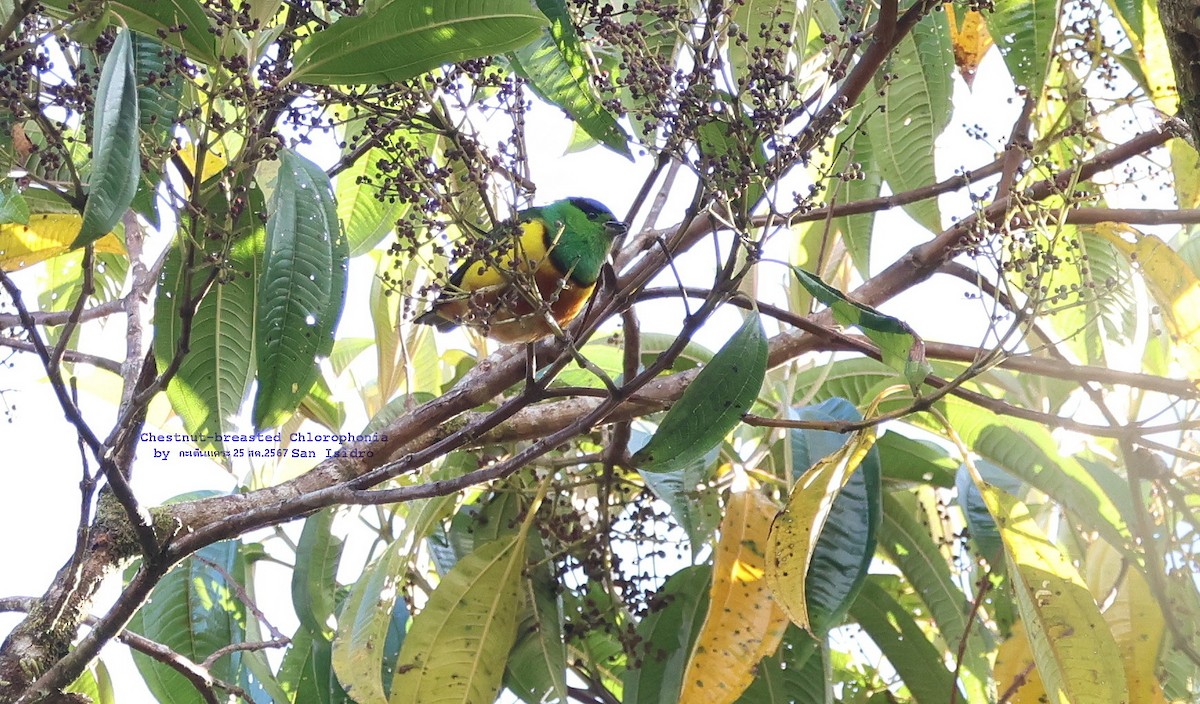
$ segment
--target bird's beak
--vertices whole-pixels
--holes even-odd
[[[604,224],[607,233],[612,237],[616,237],[624,234],[628,231],[628,227],[624,222],[618,221],[611,221]]]

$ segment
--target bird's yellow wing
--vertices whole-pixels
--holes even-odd
[[[490,262],[475,261],[467,263],[451,280],[451,286],[465,293],[473,292],[492,287],[505,285],[513,281],[513,272],[523,271],[528,273],[537,270],[546,259],[548,254],[546,243],[546,225],[541,219],[520,223],[521,232],[519,237],[502,243],[504,249]]]

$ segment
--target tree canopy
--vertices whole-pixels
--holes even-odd
[[[1200,690],[1199,544],[1200,206],[1190,6],[1141,0],[998,0],[979,2],[815,0],[427,0],[0,0],[0,349],[10,366],[36,359],[43,380],[0,389],[10,415],[33,393],[53,401],[73,427],[78,495],[60,500],[76,537],[42,595],[0,594],[0,610],[23,614],[0,646],[0,702],[121,701],[100,652],[111,643],[130,649],[145,686],[159,702],[425,703],[1128,702],[1193,701]],[[488,256],[512,230],[503,223],[549,193],[603,198],[625,224],[589,303],[574,322],[531,344],[500,346],[471,330],[449,334],[415,322],[464,258]],[[234,488],[185,475],[186,493],[158,506],[144,499],[148,463],[167,454],[224,468]],[[555,183],[537,154],[546,110],[570,127],[581,167],[570,184]],[[36,472],[27,437],[5,447],[9,472]],[[112,607],[92,612],[105,579],[122,584]],[[539,293],[512,271],[509,286],[536,307]],[[0,497],[4,511],[30,510],[28,497]]]

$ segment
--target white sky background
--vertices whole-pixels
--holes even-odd
[[[0,445],[7,460],[0,469],[0,484],[8,489],[0,499],[0,565],[9,566],[0,576],[0,596],[41,594],[73,548],[79,497],[80,456],[73,427],[64,419],[35,355],[21,353],[10,360],[13,366],[0,374],[3,401],[14,408],[8,419],[0,418]],[[576,195],[598,198],[622,218],[651,166],[647,158],[635,164],[601,148],[564,156],[572,131],[556,109],[538,105],[529,116],[531,175],[538,188],[536,204]],[[938,178],[947,178],[958,168],[973,168],[990,162],[1005,140],[1017,110],[1009,77],[995,50],[980,67],[972,93],[955,73],[954,117],[938,148]],[[987,319],[980,302],[966,299],[966,284],[941,276],[935,285],[924,285],[899,296],[881,309],[910,323],[925,339],[977,345],[986,333]],[[195,489],[230,489],[236,484],[225,470],[206,460],[156,460],[150,457],[155,446],[176,451],[185,445],[142,444],[132,484],[143,505],[155,505],[172,496]],[[878,215],[871,271],[877,271],[929,236],[898,210]],[[289,572],[260,562],[258,595],[269,617],[287,634],[297,626],[290,602]],[[372,337],[366,302],[373,263],[366,257],[354,261],[346,307],[337,335]],[[78,366],[82,410],[98,435],[106,435],[113,421],[115,405],[92,394],[97,386],[116,396],[115,376]],[[119,702],[153,702],[123,646],[108,647],[102,656],[114,675]],[[124,353],[123,320],[117,317],[100,337],[89,324],[82,348],[120,360]],[[677,261],[677,269],[696,286],[711,284],[712,246],[705,241]],[[678,331],[677,305],[665,303],[640,308],[643,328],[667,333]],[[732,330],[738,314],[727,309],[697,335],[697,341],[716,350]],[[672,207],[658,225],[676,223],[690,197],[690,183],[680,175]],[[779,281],[776,295],[766,294],[767,300],[782,300],[785,271],[777,265],[763,265],[762,279]],[[943,215],[962,215],[970,211],[961,193],[942,197]],[[365,423],[356,401],[348,398],[346,431],[354,432]],[[990,137],[988,145],[962,137],[961,124],[982,125]],[[36,306],[35,278],[28,271],[15,277],[24,288],[26,305]],[[117,577],[113,577],[102,591],[94,610],[101,614],[117,593]],[[348,580],[361,566],[361,557],[348,552],[343,562]],[[0,613],[0,638],[5,636],[20,616]],[[149,416],[152,423],[164,422],[166,401],[160,398]],[[165,431],[183,431],[174,419],[160,427]],[[652,285],[675,285],[670,273]],[[776,237],[781,246],[791,242],[786,233]],[[768,255],[786,261],[786,250]],[[313,464],[305,460],[297,470]],[[281,598],[270,597],[282,589]]]

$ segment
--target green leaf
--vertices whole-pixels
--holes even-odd
[[[714,355],[712,351],[693,341],[689,341],[673,362],[670,368],[662,373],[668,374],[691,369],[709,363]],[[677,335],[665,333],[643,332],[640,340],[642,357],[641,362],[644,365],[652,364],[662,352],[669,348],[675,341]]]
[[[834,318],[839,324],[856,326],[873,342],[879,347],[883,362],[903,374],[915,393],[932,369],[925,359],[924,344],[908,324],[848,298],[844,294],[828,285],[818,277],[798,267],[791,267],[805,289],[815,298],[831,308]]]
[[[511,51],[533,40],[547,23],[546,18],[536,10],[530,0],[438,0],[426,3],[392,2],[373,14],[340,18],[327,28],[303,40],[296,51],[293,72],[283,80],[328,85],[384,84],[404,81],[445,64]]]
[[[874,553],[881,514],[881,475],[879,454],[872,448],[863,459],[859,469],[849,477],[834,500],[810,559],[805,587],[810,621],[814,633],[823,634],[840,623],[861,587]],[[831,431],[794,429],[789,431],[793,477],[797,480],[818,461],[840,450],[850,436]],[[800,409],[792,414],[799,420],[855,421],[861,419],[861,413],[845,399],[830,399],[819,405]]]
[[[624,361],[623,351],[616,340],[607,339],[585,345],[579,350],[581,355],[606,374],[613,380],[617,380],[622,376]],[[551,385],[558,386],[585,387],[599,389],[606,388],[604,381],[589,369],[572,365],[558,374]]]
[[[1144,21],[1144,4],[1147,0],[1108,0],[1108,4],[1113,10],[1129,35],[1132,42],[1137,46],[1141,45],[1145,28]]]
[[[301,402],[298,410],[305,417],[335,433],[342,429],[346,416],[344,404],[336,400],[330,384],[324,372],[319,370],[315,381],[307,394]]]
[[[640,640],[639,649],[622,678],[625,704],[677,704],[686,665],[708,608],[711,565],[699,565],[685,568],[670,577],[650,601],[650,611],[635,628]]]
[[[835,701],[830,690],[833,683],[826,679],[824,646],[821,641],[794,624],[789,624],[780,647],[774,655],[763,660],[760,664],[758,676],[742,696],[737,700],[737,704],[824,704]]]
[[[522,504],[521,495],[515,491],[501,491],[477,502],[463,506],[454,516],[447,536],[454,555],[454,562],[438,566],[444,572],[449,572],[457,562],[471,553],[481,545],[512,535],[520,525],[520,515]]]
[[[960,399],[948,398],[939,403],[943,412],[964,442],[976,453],[1018,479],[1050,496],[1088,529],[1099,531],[1110,544],[1119,547],[1128,545],[1130,540],[1129,527],[1114,500],[1095,479],[1075,458],[1063,454],[1048,428],[1030,421],[1000,416]]]
[[[227,541],[207,546],[183,561],[158,582],[147,601],[130,620],[128,630],[162,644],[198,664],[219,648],[244,641],[244,608],[226,575],[237,577],[239,541]],[[165,704],[198,704],[205,701],[191,683],[172,668],[135,650],[133,654],[135,664],[156,700]],[[214,677],[229,682],[238,681],[240,655],[236,652],[218,659],[209,670]],[[215,568],[201,559],[220,567]]]
[[[851,203],[878,197],[882,192],[883,176],[879,164],[880,158],[873,148],[867,129],[859,124],[864,111],[861,107],[854,110],[851,124],[855,126],[842,133],[835,154],[834,176],[830,180],[829,191],[837,203]],[[858,272],[866,278],[869,273],[870,249],[875,218],[875,211],[833,218],[832,227],[841,233],[842,239]]]
[[[115,0],[107,4],[109,10],[120,18],[126,27],[149,37],[158,37],[160,31],[165,33],[165,40],[186,53],[189,59],[211,65],[215,64],[217,60],[215,35],[210,31],[212,25],[199,0]],[[48,7],[55,16],[66,18],[74,17],[77,13],[72,0],[45,0],[44,5]]]
[[[764,194],[762,170],[767,158],[762,138],[758,130],[746,115],[732,116],[722,113],[713,113],[710,119],[699,126],[697,132],[697,147],[700,153],[699,168],[703,173],[710,174],[717,188],[730,198],[739,213],[747,214]],[[723,95],[727,105],[736,100],[731,96]]]
[[[573,639],[570,645],[571,655],[576,665],[591,673],[618,699],[622,699],[623,683],[622,678],[628,666],[636,665],[635,658],[627,656],[622,643],[610,629],[591,628],[585,630],[582,638]],[[595,582],[590,582],[581,589],[563,592],[564,610],[566,614],[579,615],[591,613],[615,613],[617,608],[610,593]]]
[[[913,439],[893,431],[886,431],[877,441],[876,448],[879,452],[883,475],[886,479],[947,488],[954,485],[958,462],[950,457],[943,448],[932,442]]]
[[[1129,263],[1116,248],[1093,228],[1079,228],[1069,225],[1059,225],[1052,234],[1030,233],[1038,240],[1035,247],[1059,264],[1036,281],[1038,287],[1045,286],[1051,297],[1048,305],[1054,312],[1046,317],[1077,357],[1087,364],[1106,366],[1105,343],[1106,339],[1128,344],[1136,330],[1139,308]],[[1017,271],[1010,280],[1018,282],[1025,272]],[[1035,291],[1034,296],[1044,297]]]
[[[173,67],[178,58],[177,53],[151,37],[136,32],[132,34],[134,63],[139,111],[139,126],[154,145],[161,148],[169,143],[174,135],[174,126],[182,111],[183,81],[181,76],[173,71]]]
[[[19,191],[14,181],[6,188],[0,188],[0,224],[8,224],[12,223],[28,225],[30,218],[30,211],[28,203]]]
[[[902,40],[889,61],[887,72],[892,76],[887,85],[877,85],[884,92],[868,100],[867,132],[880,170],[894,192],[908,191],[937,182],[933,146],[950,118],[953,59],[945,13],[932,13],[916,26],[912,34]],[[933,232],[941,231],[941,219],[936,199],[926,199],[903,206],[905,211],[919,223]],[[870,115],[870,109],[882,110],[881,115]]]
[[[389,621],[384,650],[381,675],[384,691],[390,695],[391,689],[399,654],[406,636],[409,617],[409,612],[406,606],[392,610],[392,617]]]
[[[331,640],[334,634],[331,624],[335,609],[336,575],[344,542],[332,534],[331,529],[335,514],[334,509],[325,509],[306,519],[296,550],[296,561],[291,584],[292,601],[301,624],[314,634]]]
[[[641,477],[654,494],[669,506],[674,520],[687,534],[693,559],[695,559],[711,538],[721,516],[721,511],[717,500],[718,492],[704,486],[715,470],[719,456],[719,446],[713,448],[702,457],[677,470],[666,472],[639,471]],[[633,432],[638,435],[642,432],[635,428]]]
[[[297,630],[279,668],[277,678],[287,694],[286,704],[341,704],[351,702],[334,676],[331,661],[331,646],[329,642],[312,634],[306,627],[300,626]]]
[[[575,30],[564,0],[537,0],[537,4],[550,23],[534,40],[510,54],[510,60],[516,73],[529,81],[529,85],[539,97],[561,108],[592,138],[627,158],[633,159],[627,143],[629,138],[614,116],[602,103],[591,85],[592,64],[585,53]]]
[[[556,590],[559,586],[552,578],[548,569],[542,568],[522,581],[526,605],[526,617],[520,625],[518,640],[508,659],[505,686],[527,703],[568,701],[567,668],[567,652],[563,630],[563,603]]]
[[[808,389],[815,385],[820,385],[811,399],[818,400],[834,397],[843,397],[860,406],[870,401],[882,385],[895,382],[899,378],[896,371],[879,361],[869,358],[853,358],[835,361],[826,367],[818,366],[800,373],[797,377],[797,389]]]
[[[254,702],[287,702],[291,699],[277,678],[267,657],[267,652],[278,653],[259,648],[242,652],[242,667],[238,683],[250,696]],[[262,604],[256,592],[257,576],[256,569],[259,561],[268,558],[265,549],[261,543],[251,543],[242,547],[241,554],[244,569],[242,583],[248,603]],[[245,641],[250,642],[262,642],[269,639],[263,632],[262,624],[256,615],[248,615],[245,624]]]
[[[116,704],[112,681],[107,668],[102,660],[98,659],[90,666],[72,683],[63,690],[64,692],[82,694],[89,698],[92,704]]]
[[[949,566],[926,528],[918,520],[921,511],[912,493],[885,494],[883,503],[884,515],[879,535],[879,545],[901,572],[927,607],[944,642],[952,649],[957,648],[965,636],[964,665],[961,675],[967,694],[967,701],[988,701],[987,683],[991,672],[987,657],[993,644],[982,635],[983,625],[977,621],[969,622],[967,618],[970,608],[967,597],[956,583]]]
[[[830,454],[816,460],[793,484],[784,509],[778,513],[771,527],[766,549],[767,556],[766,577],[778,603],[784,608],[792,622],[811,631],[813,622],[809,602],[810,596],[825,597],[823,592],[809,589],[809,581],[826,579],[811,567],[819,541],[837,498],[868,454],[875,439],[875,427],[871,426],[854,432]],[[828,600],[822,606],[827,610],[830,605]]]
[[[381,184],[386,181],[386,176],[379,166],[380,161],[386,158],[387,151],[374,147],[337,175],[336,187],[337,213],[344,226],[352,257],[360,256],[376,247],[395,227],[396,222],[410,210],[412,203],[381,193]],[[403,142],[426,153],[433,138],[428,135],[413,135],[406,136]],[[353,136],[357,136],[366,128],[363,120],[355,130],[347,130],[355,134],[346,141],[354,144]],[[396,135],[391,135],[390,140],[400,141]]]
[[[973,540],[980,555],[994,565],[999,564],[1001,556],[1002,546],[999,530],[981,494],[973,481],[968,466],[961,464],[956,476],[957,502],[964,515],[970,535]],[[982,459],[975,459],[975,466],[986,481],[1015,496],[1021,496],[1024,492],[1023,484],[989,461]]]
[[[799,4],[793,0],[746,0],[733,5],[731,20],[746,38],[745,42],[730,37],[728,49],[730,62],[735,80],[747,80],[751,74],[749,67],[754,63],[757,50],[769,47],[780,53],[779,60],[773,62],[776,69],[785,71],[789,52],[782,42],[773,39],[772,34],[779,34],[784,26],[792,28],[785,38],[790,40],[796,31],[807,32],[807,26],[796,26],[800,11]]]
[[[995,0],[991,14],[986,17],[989,32],[995,41],[1015,83],[1026,88],[1036,96],[1043,89],[1051,52],[1056,40],[1057,24],[1060,14],[1058,0]]]
[[[116,225],[130,205],[137,190],[141,172],[139,149],[139,110],[132,44],[129,30],[119,33],[103,64],[94,107],[91,145],[93,154],[81,229],[72,246],[82,247],[109,233]]]
[[[363,337],[343,337],[336,340],[329,358],[334,375],[340,377],[360,355],[374,345],[374,339]]]
[[[739,329],[696,377],[663,419],[649,443],[634,454],[633,463],[640,469],[653,472],[680,471],[721,443],[755,401],[765,376],[768,344],[759,314],[751,311]]]
[[[445,575],[413,622],[400,653],[389,704],[417,704],[436,700],[485,703],[493,701],[502,681],[505,663],[516,639],[517,619],[521,603],[519,590],[522,571],[525,565],[525,532],[480,545]]]
[[[387,701],[383,680],[385,646],[394,610],[407,610],[403,600],[397,598],[398,588],[408,564],[407,554],[401,541],[394,541],[376,562],[364,571],[349,593],[338,617],[337,633],[333,643],[331,659],[333,669],[348,695],[361,704],[380,704]]]
[[[175,151],[171,143],[183,106],[182,99],[184,87],[183,77],[174,68],[180,57],[177,52],[145,34],[135,32],[132,36],[135,72],[139,107],[139,127],[148,146],[137,191],[130,205],[133,210],[141,215],[156,229],[162,229],[158,198],[158,187],[162,179],[164,163]]]
[[[880,649],[903,680],[914,700],[919,704],[941,704],[948,701],[955,686],[951,673],[944,665],[941,651],[930,642],[908,609],[883,587],[887,580],[878,574],[866,579],[859,597],[852,606],[850,613]],[[965,702],[960,693],[959,700]]]
[[[316,359],[331,352],[334,331],[342,309],[347,278],[348,245],[338,223],[332,187],[323,170],[300,155],[286,149],[278,173],[267,231],[263,273],[259,280],[255,322],[257,334],[255,344],[259,388],[254,402],[253,421],[256,428],[275,427],[306,396],[317,377]]]
[[[185,262],[183,245],[178,243],[168,255],[155,301],[154,352],[159,369],[165,369],[174,358],[183,332],[182,307],[202,290],[210,276],[217,277],[198,307],[192,321],[188,351],[167,388],[167,396],[189,435],[212,437],[198,446],[223,452],[217,459],[230,466],[219,433],[230,431],[248,391],[254,372],[256,282],[261,271],[264,230],[257,214],[261,207],[261,193],[253,190],[250,200],[260,205],[247,207],[235,223],[229,223],[229,201],[219,192],[204,202],[208,219],[202,220],[204,229],[230,232],[231,250],[224,252],[221,242],[214,243],[196,232],[197,239],[206,247],[197,250],[192,262]],[[185,280],[190,273],[190,290],[185,290]]]

